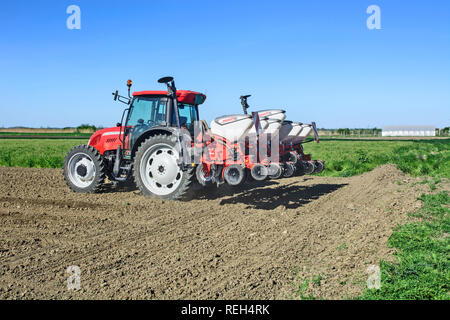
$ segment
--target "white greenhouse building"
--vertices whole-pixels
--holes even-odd
[[[383,137],[396,136],[435,136],[435,127],[433,126],[386,126],[382,128],[382,135]]]

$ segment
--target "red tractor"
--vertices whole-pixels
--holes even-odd
[[[187,151],[180,148],[186,135],[179,134],[181,128],[193,135],[194,123],[199,121],[198,106],[204,102],[206,98],[204,94],[192,91],[182,90],[177,90],[172,77],[163,77],[157,82],[166,84],[168,91],[145,91],[130,93],[132,82],[128,80],[128,97],[120,96],[116,90],[113,94],[115,100],[126,104],[127,108],[123,112],[121,121],[116,127],[103,129],[96,132],[91,136],[88,145],[79,145],[70,150],[64,160],[63,172],[66,183],[74,192],[96,193],[101,187],[106,177],[115,184],[134,180],[136,185],[144,195],[168,199],[179,199],[187,195],[193,181],[195,165],[189,160],[189,156],[182,153]]]
[[[261,181],[268,178],[291,177],[295,171],[294,163],[279,157],[280,153],[285,159],[285,153],[296,150],[279,147],[278,132],[285,117],[285,110],[266,110],[259,113],[263,118],[256,113],[250,115],[246,114],[248,96],[241,97],[245,113],[219,117],[211,122],[211,129],[204,121],[200,121],[198,107],[207,99],[204,94],[192,91],[177,90],[172,77],[164,77],[157,81],[167,85],[167,91],[143,91],[130,94],[131,80],[127,81],[128,97],[120,96],[116,90],[113,94],[114,99],[128,105],[122,115],[121,121],[116,127],[99,130],[92,135],[87,145],[79,145],[70,150],[65,158],[63,172],[66,183],[73,191],[93,193],[100,189],[106,177],[115,184],[133,181],[144,195],[167,199],[179,199],[192,194],[194,182],[204,186],[225,183],[234,186],[240,185],[248,179]],[[261,123],[264,123],[265,133],[261,133]],[[274,141],[264,139],[269,136],[276,137]],[[294,154],[304,155],[302,151]]]

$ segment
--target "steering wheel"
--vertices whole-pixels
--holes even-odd
[[[138,119],[137,123],[136,124],[133,129],[133,135],[139,136],[141,134],[150,126],[144,123],[144,119]]]

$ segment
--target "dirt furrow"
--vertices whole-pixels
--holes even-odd
[[[107,185],[102,193],[93,195],[72,193],[65,185],[60,170],[44,169],[0,168],[0,298],[52,298],[75,299],[91,298],[134,299],[210,299],[223,298],[276,299],[297,298],[306,293],[325,298],[343,298],[358,295],[364,288],[364,274],[367,266],[383,259],[392,259],[392,250],[386,247],[386,242],[395,226],[407,220],[407,213],[421,205],[415,200],[427,188],[388,164],[360,176],[350,178],[298,177],[260,183],[237,189],[224,188],[198,192],[197,199],[189,202],[162,201],[145,198],[133,189],[116,189]],[[77,264],[81,270],[81,290],[68,292],[66,268]],[[320,277],[304,291],[299,293],[299,284],[314,277]]]

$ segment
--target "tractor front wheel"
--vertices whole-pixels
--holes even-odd
[[[103,160],[101,155],[94,147],[87,145],[80,145],[71,149],[66,156],[64,160],[63,171],[64,178],[70,189],[76,192],[87,193],[93,193],[99,191],[105,179],[105,169]]]
[[[134,177],[136,185],[140,190],[143,195],[156,198],[175,200],[189,197],[191,193],[190,191],[194,175],[192,166],[182,171],[179,161],[180,155],[177,147],[178,141],[176,136],[166,135],[155,135],[144,141],[139,147],[136,153],[134,163]]]

